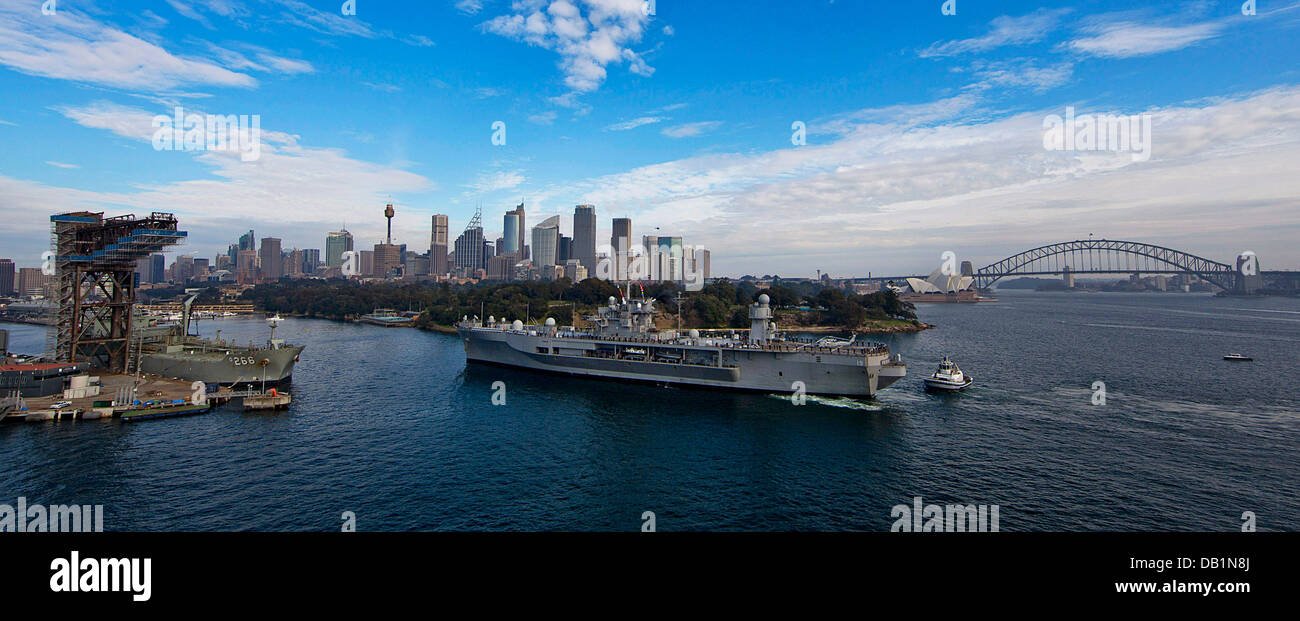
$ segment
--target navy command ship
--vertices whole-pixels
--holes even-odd
[[[599,308],[597,315],[586,317],[593,327],[587,331],[557,327],[554,318],[547,318],[543,326],[525,326],[522,321],[508,322],[465,317],[455,327],[465,346],[468,361],[572,375],[634,381],[780,393],[800,390],[813,395],[867,397],[903,378],[907,369],[900,356],[891,356],[887,345],[826,337],[814,343],[788,341],[776,334],[769,297],[764,293],[749,309],[751,325],[747,336],[701,336],[700,332],[658,331],[653,327],[654,298],[631,299],[629,294],[620,302],[610,296],[608,305]]]

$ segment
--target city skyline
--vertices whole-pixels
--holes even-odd
[[[332,3],[179,1],[159,6],[107,1],[93,11],[61,4],[53,16],[28,2],[0,1],[0,87],[12,95],[0,103],[0,137],[31,149],[0,154],[0,241],[17,264],[37,265],[52,213],[86,210],[110,213],[174,212],[195,235],[179,252],[212,258],[249,227],[278,236],[286,247],[317,248],[324,232],[348,226],[362,249],[384,239],[383,223],[368,216],[374,205],[395,204],[394,238],[421,249],[431,215],[446,214],[457,232],[481,203],[492,213],[524,201],[534,222],[593,203],[603,219],[623,216],[670,235],[685,231],[717,257],[717,275],[913,273],[931,268],[945,250],[981,265],[1038,243],[1096,237],[1132,239],[1189,250],[1224,262],[1248,249],[1268,268],[1300,268],[1300,251],[1289,242],[1300,229],[1300,181],[1287,172],[1300,157],[1300,91],[1294,71],[1272,69],[1266,59],[1297,57],[1300,4],[1270,4],[1246,16],[1239,1],[1134,9],[1120,2],[1092,2],[1075,9],[1046,9],[1034,3],[964,4],[954,16],[930,5],[810,5],[793,14],[715,6],[664,6],[647,16],[634,1],[449,3],[391,9],[372,4],[347,17]],[[245,162],[236,154],[152,149],[153,121],[180,106],[196,113],[260,116],[261,157]],[[1120,153],[1044,148],[1046,121],[1083,115],[1150,115],[1147,160]],[[722,81],[695,61],[705,55],[726,71]],[[1195,81],[1182,80],[1187,65],[1203,68]],[[861,24],[830,33],[825,23]]]

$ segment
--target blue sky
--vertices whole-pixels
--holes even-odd
[[[396,203],[395,237],[414,248],[427,248],[431,213],[449,213],[454,236],[481,203],[489,236],[500,234],[502,212],[523,200],[532,223],[559,212],[567,235],[573,204],[594,203],[603,237],[613,216],[633,217],[634,235],[671,232],[712,250],[715,274],[928,273],[946,250],[982,265],[1026,248],[1090,234],[1167,245],[1223,261],[1244,250],[1257,251],[1265,268],[1300,268],[1300,174],[1300,5],[1259,0],[1254,15],[1243,15],[1243,2],[1080,2],[1069,5],[956,0],[957,15],[942,15],[942,2],[696,2],[657,0],[648,16],[640,0],[356,1],[356,15],[345,15],[340,1],[259,0],[57,1],[46,15],[39,0],[0,1],[0,254],[34,266],[47,244],[48,215],[59,211],[176,212],[192,238],[180,251],[211,257],[247,229],[284,238],[285,247],[321,248],[325,232],[346,225],[367,245],[383,235],[383,204]],[[198,113],[260,115],[262,157],[248,163],[226,153],[154,150],[150,120],[178,106]],[[1071,106],[1086,114],[1152,115],[1151,157],[1137,162],[1126,153],[1051,151],[1042,146],[1044,118]],[[792,122],[807,126],[806,145],[792,145]],[[505,145],[494,145],[492,124],[505,122]]]

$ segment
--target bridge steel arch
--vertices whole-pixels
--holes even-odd
[[[1054,243],[1024,251],[979,269],[976,273],[976,287],[987,288],[1003,277],[1012,275],[1063,274],[1065,269],[1074,274],[1099,273],[1129,273],[1134,272],[1194,274],[1215,285],[1231,292],[1237,283],[1235,267],[1170,248],[1132,241],[1097,239],[1089,239]],[[1074,265],[1063,264],[1061,257],[1073,258],[1078,262]]]

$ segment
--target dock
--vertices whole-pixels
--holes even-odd
[[[120,415],[121,419],[126,422],[191,415],[205,413],[212,409],[209,404],[196,405],[188,403],[163,407],[141,408],[123,411]]]
[[[135,413],[130,418],[135,420],[207,412],[212,404],[193,405],[191,401],[193,391],[192,382],[142,374],[139,378],[140,384],[136,387],[136,375],[103,374],[99,376],[98,391],[85,391],[83,396],[64,399],[64,394],[25,398],[26,409],[13,412],[3,417],[2,422],[36,422],[66,420],[109,420],[115,418],[129,420],[126,414]]]

